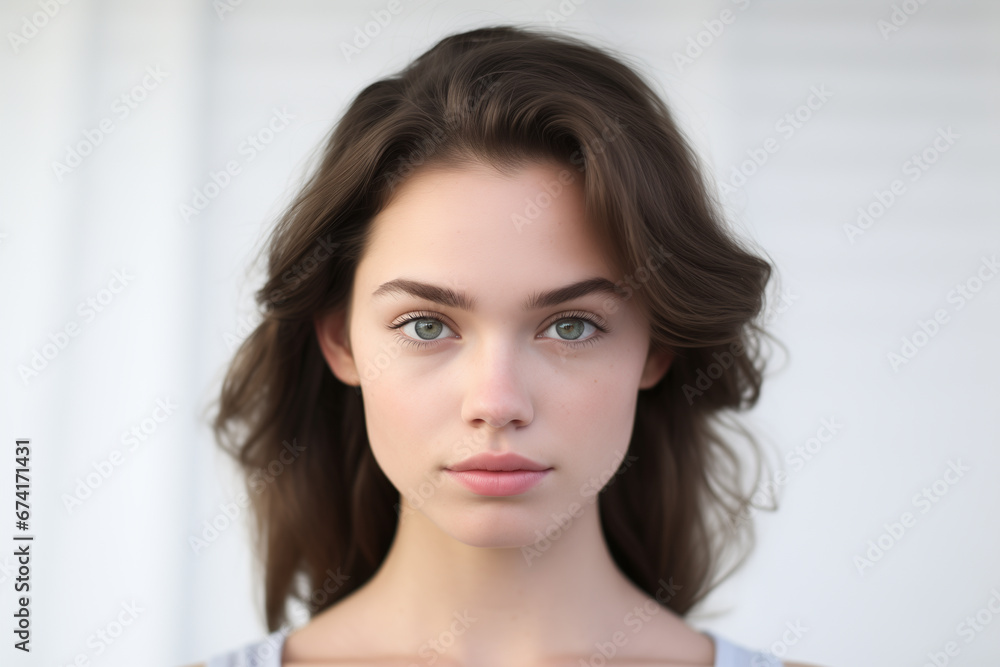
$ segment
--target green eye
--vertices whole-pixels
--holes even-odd
[[[554,339],[569,347],[581,347],[595,343],[605,333],[609,331],[608,327],[595,316],[583,311],[565,314],[548,326],[541,337]],[[422,312],[415,312],[404,315],[402,320],[389,326],[390,329],[403,330],[397,337],[401,343],[407,346],[423,347],[448,337],[457,337],[449,327],[432,313]]]
[[[436,338],[443,328],[447,327],[440,321],[427,318],[422,318],[413,320],[415,333],[420,338],[426,340],[432,340]]]
[[[585,325],[583,320],[564,320],[553,325],[561,335],[565,335],[568,340],[575,340],[581,337],[585,329]]]
[[[545,331],[554,331],[554,338],[570,347],[582,346],[595,343],[602,335],[611,331],[608,327],[599,317],[584,311],[577,311],[563,314]]]
[[[420,341],[433,342],[449,336],[441,336],[442,331],[451,332],[450,328],[440,320],[428,315],[413,312],[402,321],[390,327],[394,329],[400,329],[406,334],[401,339],[420,346]]]

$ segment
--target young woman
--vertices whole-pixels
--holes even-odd
[[[239,350],[222,389],[215,434],[246,471],[264,576],[268,638],[208,662],[215,665],[459,665],[490,666],[633,665],[745,667],[783,663],[687,625],[682,617],[716,585],[725,555],[752,533],[740,459],[720,435],[719,417],[755,404],[762,380],[759,317],[771,266],[728,234],[688,145],[663,103],[639,75],[609,52],[569,37],[501,25],[447,37],[394,77],[375,82],[358,95],[329,139],[320,165],[278,225],[269,244],[269,279],[257,295],[265,318]],[[291,630],[286,602],[295,599],[309,608],[309,621]]]

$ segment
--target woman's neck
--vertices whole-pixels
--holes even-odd
[[[442,664],[471,664],[487,666],[531,665],[562,656],[588,658],[612,651],[619,656],[664,656],[700,664],[712,664],[712,641],[689,627],[625,577],[614,562],[601,531],[597,503],[587,503],[556,514],[545,532],[548,538],[531,547],[486,548],[463,543],[446,534],[425,515],[412,510],[402,513],[393,544],[380,569],[363,587],[331,609],[331,624],[349,622],[353,628],[350,640],[362,644],[377,639],[381,654],[413,655]],[[665,603],[684,583],[663,580],[655,597]]]

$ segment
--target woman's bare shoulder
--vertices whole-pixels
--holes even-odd
[[[183,666],[184,667],[205,667],[205,663],[197,663],[195,664]],[[795,667],[797,666],[791,665],[788,667]],[[809,666],[802,666],[805,667],[811,667]]]

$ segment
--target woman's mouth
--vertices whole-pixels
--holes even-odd
[[[445,472],[463,486],[474,493],[486,496],[509,496],[524,493],[540,482],[553,469],[535,470],[507,470],[503,471],[474,469],[458,471],[446,468]]]

